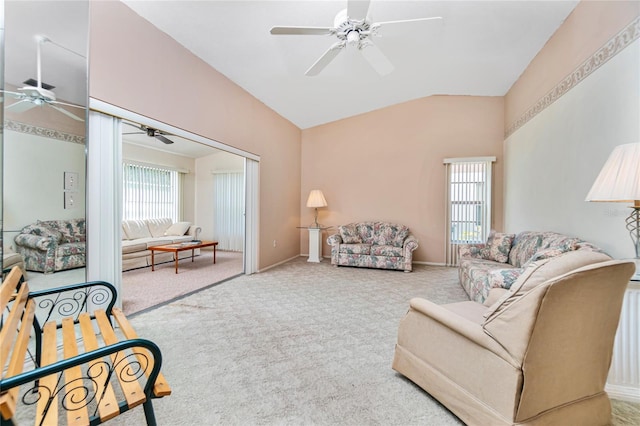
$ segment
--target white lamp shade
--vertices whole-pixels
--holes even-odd
[[[634,202],[640,199],[640,143],[631,143],[617,146],[612,152],[607,161],[600,172],[586,198],[586,201],[621,202]]]
[[[315,189],[310,192],[306,205],[311,208],[326,207],[327,203],[325,198],[321,190]]]

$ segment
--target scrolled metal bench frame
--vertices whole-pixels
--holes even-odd
[[[162,365],[162,355],[158,346],[150,340],[139,338],[127,339],[42,366],[42,346],[43,324],[55,320],[57,329],[62,328],[62,319],[72,318],[74,325],[79,323],[79,316],[84,313],[90,314],[91,321],[96,319],[93,308],[104,309],[108,319],[113,327],[113,310],[118,292],[112,284],[102,281],[93,281],[44,290],[30,292],[28,298],[35,301],[37,307],[33,323],[35,346],[34,368],[16,375],[0,379],[0,389],[4,391],[30,383],[34,384],[22,394],[21,402],[26,405],[36,404],[41,397],[48,397],[49,401],[42,417],[44,423],[53,397],[61,398],[60,406],[66,410],[65,401],[71,398],[76,409],[85,407],[95,401],[95,411],[89,415],[89,425],[96,425],[102,423],[98,410],[99,401],[104,395],[97,395],[95,389],[101,388],[88,385],[98,376],[93,369],[108,370],[107,378],[103,385],[111,383],[116,374],[116,368],[119,363],[126,363],[128,367],[121,371],[120,379],[133,381],[148,375],[144,387],[145,401],[142,403],[147,424],[151,426],[157,425],[151,401],[157,397],[154,393],[154,387]],[[70,387],[63,377],[66,370],[89,364],[91,365],[83,370],[77,386]],[[56,374],[56,387],[52,389],[42,385],[42,378]],[[129,407],[125,398],[118,401],[119,415],[135,407]],[[12,419],[6,420],[0,415],[1,426],[14,424]],[[122,353],[122,357],[113,359],[112,355]],[[147,375],[147,371],[151,361],[153,366]],[[21,279],[17,290],[25,280]],[[144,366],[142,360],[147,360]]]

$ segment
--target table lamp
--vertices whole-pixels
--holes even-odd
[[[626,220],[626,227],[635,246],[635,254],[636,272],[632,279],[640,281],[640,143],[630,143],[615,147],[599,174],[587,196],[585,201],[612,202],[620,202],[633,203],[631,213]]]
[[[317,220],[318,214],[318,207],[326,207],[327,203],[325,198],[321,190],[315,189],[310,192],[306,205],[306,206],[311,208],[315,208],[315,213],[314,224],[310,227],[318,228],[320,227]]]

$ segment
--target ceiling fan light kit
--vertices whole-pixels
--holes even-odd
[[[430,21],[443,19],[440,17],[422,18],[406,20],[372,23],[368,17],[370,1],[348,0],[347,8],[337,13],[334,20],[334,27],[272,27],[270,33],[274,35],[330,35],[338,37],[338,41],[331,45],[317,61],[304,73],[308,76],[314,76],[320,73],[347,45],[358,49],[367,61],[379,75],[383,76],[393,72],[394,66],[369,37],[379,37],[383,35],[384,27],[397,27],[404,23]]]

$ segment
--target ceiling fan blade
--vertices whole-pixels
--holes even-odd
[[[341,41],[334,43],[304,74],[310,76],[314,76],[320,73],[341,51],[346,45],[346,41]]]
[[[334,28],[326,27],[287,27],[282,26],[278,27],[272,27],[270,31],[271,35],[330,35],[335,34],[336,30]]]
[[[63,105],[65,106],[82,109],[87,109],[84,106],[70,103],[67,103],[59,101],[48,101],[49,104]]]
[[[84,118],[82,118],[70,112],[65,109],[51,103],[49,103],[49,106],[58,111],[77,121],[84,121]]]
[[[35,107],[36,106],[38,106],[32,102],[28,99],[24,99],[19,101],[5,107],[5,109],[10,110],[13,112],[18,112],[16,113],[24,112]]]
[[[383,76],[388,74],[392,72],[394,68],[393,64],[389,61],[379,48],[369,40],[365,40],[361,45],[360,50],[365,58],[376,71],[379,74]]]
[[[422,18],[403,20],[382,22],[372,23],[370,30],[371,34],[375,36],[393,36],[406,34],[411,32],[416,29],[410,25],[405,24],[418,24],[430,21],[435,24],[439,21],[441,22],[443,18],[441,17],[430,17],[428,18]]]
[[[350,19],[355,20],[364,20],[367,16],[370,4],[370,0],[349,0],[347,6],[347,15]]]
[[[157,133],[154,137],[162,142],[166,144],[172,144],[175,143],[171,140],[167,138],[162,135],[158,134]]]
[[[3,93],[8,95],[15,99],[25,99],[25,95],[21,93],[4,90],[0,90],[0,93]],[[0,95],[0,99],[4,99],[4,97]]]

